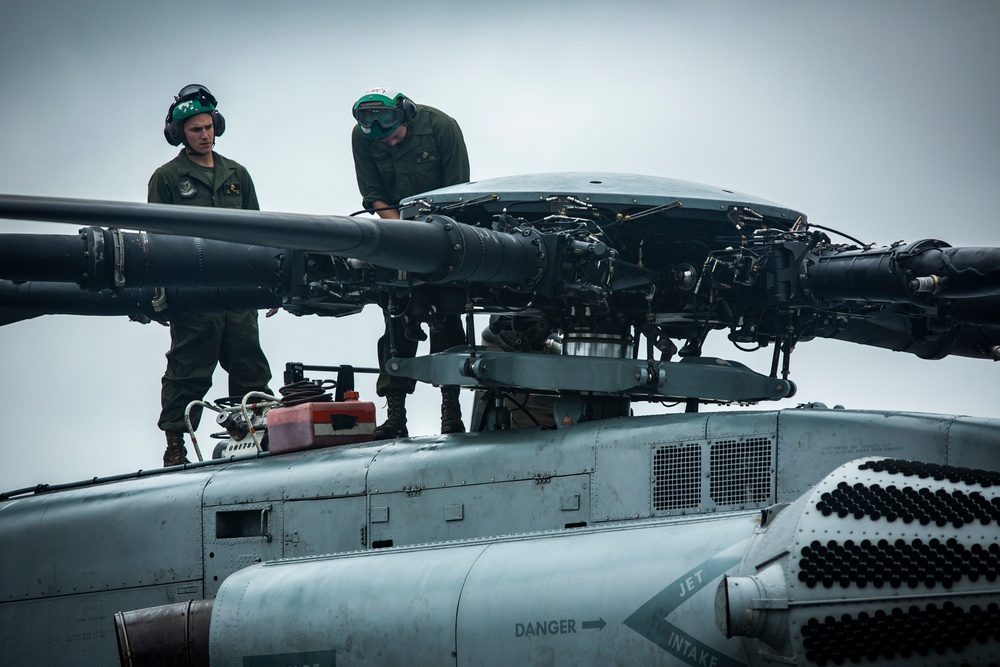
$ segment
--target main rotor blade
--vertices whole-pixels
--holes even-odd
[[[385,265],[418,272],[437,269],[441,260],[432,250],[440,238],[440,229],[410,221],[390,221],[348,216],[324,216],[159,204],[11,195],[0,195],[0,218],[139,230],[177,236],[188,236],[225,241],[334,254],[345,257],[356,257],[379,263],[370,257],[378,255],[380,246],[398,233],[405,233],[407,242],[418,246],[420,250],[400,259],[409,266],[400,266],[398,262]]]
[[[434,274],[436,280],[471,280],[518,285],[537,280],[553,260],[538,247],[540,240],[530,233],[510,234],[459,223],[443,216],[428,216],[419,221],[385,220],[344,216],[323,216],[170,205],[8,195],[0,195],[0,218],[31,220],[136,230],[336,255],[363,260],[380,266],[423,274]]]

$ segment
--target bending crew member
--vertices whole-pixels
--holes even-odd
[[[352,147],[357,179],[365,209],[385,219],[400,219],[399,202],[406,197],[451,185],[468,182],[470,175],[469,158],[462,131],[455,120],[434,107],[416,104],[399,92],[386,88],[371,88],[353,104],[353,115],[357,122],[352,131]],[[388,375],[384,368],[389,358],[389,332],[392,327],[397,357],[408,358],[416,356],[417,341],[407,337],[402,317],[394,317],[383,307],[386,331],[377,343],[380,372],[376,386],[377,395],[387,398],[387,420],[375,429],[375,440],[407,436],[405,397],[414,391],[415,382],[410,379]],[[430,352],[435,353],[467,342],[459,315],[452,313],[444,316],[441,326],[430,333]],[[464,433],[457,385],[442,387],[441,433]]]

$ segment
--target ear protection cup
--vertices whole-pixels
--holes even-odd
[[[172,146],[177,146],[181,144],[183,139],[183,133],[181,129],[172,119],[172,113],[176,102],[169,107],[165,120],[164,131],[164,136],[167,142]]]
[[[398,105],[403,112],[405,121],[408,122],[413,120],[417,114],[417,109],[415,104],[408,98],[402,97]]]
[[[182,142],[172,123],[168,123],[164,128],[164,136],[167,142],[172,146],[179,146]]]
[[[217,138],[223,135],[225,131],[226,125],[225,120],[221,113],[217,111],[213,112],[214,130],[215,137]]]

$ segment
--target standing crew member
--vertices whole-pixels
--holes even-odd
[[[198,316],[170,321],[171,347],[166,354],[167,366],[161,384],[161,412],[157,426],[165,432],[167,444],[163,459],[164,467],[187,463],[184,435],[185,428],[184,409],[191,401],[203,399],[211,386],[216,365],[220,363],[229,375],[229,396],[242,396],[251,391],[271,392],[267,385],[271,378],[269,364],[260,346],[257,311]],[[182,88],[167,112],[164,130],[165,139],[173,146],[184,145],[179,154],[154,172],[148,184],[148,202],[153,203],[259,210],[254,184],[247,170],[241,165],[214,152],[215,139],[225,131],[225,120],[217,110],[217,100],[205,86],[194,84]],[[192,409],[192,424],[197,428],[202,409]]]
[[[468,153],[460,127],[454,119],[435,108],[416,104],[399,92],[385,88],[372,88],[353,105],[353,114],[357,122],[352,132],[352,146],[357,178],[365,209],[387,219],[400,219],[399,202],[407,197],[432,190],[469,181],[470,173]],[[415,382],[407,378],[389,376],[384,369],[389,356],[389,332],[391,327],[398,357],[407,358],[416,356],[417,342],[406,337],[402,322],[384,310],[386,330],[378,343],[380,372],[376,387],[377,394],[387,398],[388,419],[375,430],[375,440],[407,436],[405,396],[414,391]],[[430,352],[435,353],[466,342],[460,316],[447,314],[439,331],[432,328],[430,336]],[[458,386],[442,387],[441,433],[459,433],[465,430],[462,422]]]

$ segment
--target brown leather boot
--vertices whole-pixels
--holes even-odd
[[[406,411],[405,407],[406,393],[401,391],[394,391],[386,393],[387,405],[387,420],[376,427],[373,433],[373,440],[381,440],[408,437]]]
[[[465,429],[462,419],[461,408],[459,400],[460,387],[455,386],[446,386],[441,388],[442,395],[441,416],[441,434],[465,433]]]
[[[169,431],[165,432],[167,444],[163,459],[163,463],[164,467],[168,467],[190,463],[187,458],[183,432]]]

